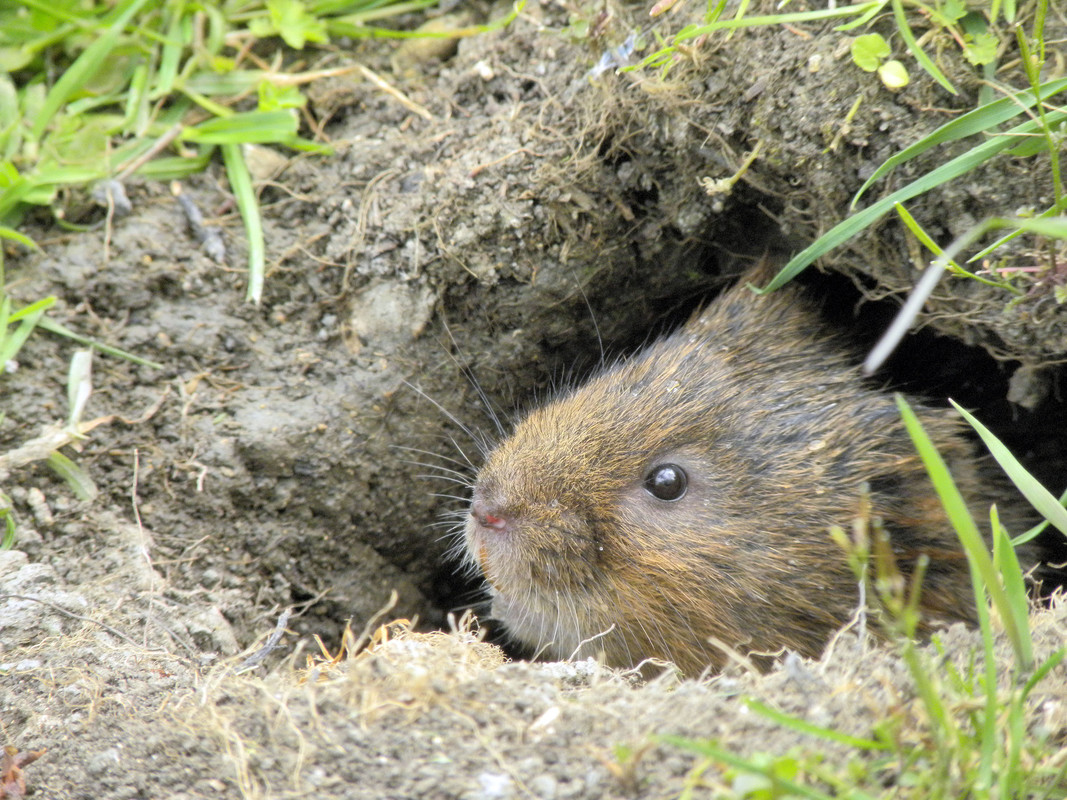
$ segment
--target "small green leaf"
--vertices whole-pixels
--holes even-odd
[[[279,35],[293,49],[302,49],[307,41],[319,43],[329,41],[324,24],[308,13],[303,4],[298,0],[267,0],[267,6],[270,16],[270,26],[275,34]]]
[[[277,34],[277,30],[268,18],[260,17],[256,17],[248,22],[248,30],[251,35],[257,39],[266,39]]]
[[[884,85],[889,89],[894,91],[901,89],[908,84],[910,79],[907,71],[903,64],[898,60],[885,61],[877,70],[878,74]]]
[[[967,7],[963,0],[946,0],[941,6],[941,13],[945,16],[953,20],[960,20],[967,12]]]
[[[294,86],[278,86],[265,79],[258,85],[258,111],[271,111],[304,107],[308,99]]]
[[[985,32],[972,36],[968,34],[964,36],[964,57],[973,65],[983,65],[993,63],[996,57],[998,46],[998,39],[992,34]]]
[[[851,53],[854,63],[862,69],[868,72],[873,72],[878,69],[882,61],[892,53],[887,41],[879,34],[873,33],[859,36],[854,39],[851,46]]]

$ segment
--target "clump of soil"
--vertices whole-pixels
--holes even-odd
[[[219,218],[230,253],[222,266],[199,250],[170,191],[151,183],[133,183],[134,212],[88,233],[67,234],[41,221],[29,230],[42,249],[7,259],[12,294],[22,302],[56,294],[55,316],[80,332],[162,363],[159,370],[97,355],[89,416],[112,417],[69,454],[90,474],[100,494],[84,503],[40,463],[16,468],[5,485],[20,519],[16,550],[0,554],[0,731],[20,751],[48,750],[24,771],[29,786],[47,798],[196,797],[612,797],[643,790],[661,796],[679,792],[695,758],[648,739],[653,733],[713,737],[743,753],[811,744],[744,709],[740,693],[858,735],[870,735],[869,719],[913,701],[892,652],[848,638],[820,665],[790,661],[766,678],[739,671],[711,683],[639,680],[585,664],[499,663],[499,654],[464,633],[400,639],[315,676],[296,672],[307,654],[336,648],[348,620],[359,630],[395,597],[390,616],[417,618],[419,630],[441,628],[478,593],[448,554],[452,540],[440,514],[462,507],[441,471],[479,459],[479,439],[495,437],[493,413],[506,419],[568,373],[579,376],[599,363],[601,342],[614,355],[677,323],[753,258],[795,250],[844,215],[853,192],[882,160],[975,102],[978,80],[947,48],[943,60],[962,95],[951,99],[925,78],[894,95],[851,64],[843,38],[828,26],[753,29],[696,49],[663,80],[645,71],[587,76],[600,55],[595,44],[562,34],[567,18],[555,5],[531,3],[511,28],[461,41],[456,55],[391,71],[391,44],[376,42],[328,58],[367,63],[433,115],[428,121],[369,83],[337,78],[314,88],[311,112],[327,122],[334,157],[294,159],[260,185],[271,265],[261,307],[245,304],[241,227],[231,213]],[[1032,463],[1062,475],[1063,413],[1050,364],[1067,348],[1067,314],[1041,286],[1014,302],[990,287],[959,279],[942,284],[923,322],[964,345],[926,338],[891,377],[913,391],[967,400]],[[908,206],[932,234],[946,241],[985,215],[1048,203],[1040,163],[1010,159],[993,163]],[[74,345],[38,332],[4,380],[0,453],[9,453],[66,416],[64,379]],[[913,283],[918,260],[901,229],[887,220],[823,264],[853,279],[827,283],[830,307],[850,306],[862,297],[900,293]],[[280,647],[250,674],[234,675],[237,653],[258,647],[286,608],[295,609]],[[228,209],[224,180],[211,171],[183,188],[209,218]],[[709,198],[698,179],[730,177],[757,144],[762,154],[728,195]],[[644,9],[616,8],[602,41],[623,41]],[[1021,362],[1038,400],[1010,405],[1008,378]],[[1059,607],[1034,620],[1047,650],[1064,638]],[[943,642],[963,659],[974,645],[973,635],[953,628]],[[1038,696],[1032,707],[1054,737],[1067,727]],[[893,181],[903,181],[945,156],[930,153]],[[1004,256],[1021,265],[1030,257],[1021,241]],[[932,341],[965,367],[929,357]],[[1047,678],[1051,698],[1066,678],[1061,667]],[[617,743],[644,754],[620,765]],[[849,756],[822,741],[828,759]]]

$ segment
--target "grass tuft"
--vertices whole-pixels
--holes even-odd
[[[883,719],[872,719],[870,737],[852,736],[776,710],[752,698],[744,700],[747,708],[782,726],[811,737],[812,745],[783,755],[739,756],[713,741],[664,736],[657,740],[701,755],[680,797],[689,798],[710,770],[718,770],[730,783],[731,793],[718,795],[740,798],[983,798],[1040,798],[1065,795],[1067,780],[1058,744],[1040,725],[1030,726],[1029,696],[1047,675],[1065,661],[1067,648],[1061,648],[1039,663],[1035,661],[1029,621],[1029,604],[1023,572],[1013,548],[1023,537],[1013,540],[1000,521],[995,505],[990,509],[991,553],[945,464],[905,400],[898,396],[900,412],[970,563],[981,640],[980,649],[962,669],[945,656],[935,636],[933,654],[915,644],[922,562],[910,587],[896,568],[890,543],[876,518],[857,520],[851,540],[838,529],[834,538],[846,545],[849,562],[875,602],[910,676],[923,713],[917,717],[907,706]],[[1064,507],[1031,477],[983,425],[960,409],[1016,484],[1038,508],[1059,519]],[[847,747],[853,754],[844,765],[830,763],[820,755],[819,742]],[[995,630],[1003,630],[1014,658],[1009,662],[998,661]]]
[[[329,147],[299,137],[299,111],[307,102],[299,87],[322,77],[360,70],[357,64],[338,71],[296,72],[296,53],[285,53],[280,41],[297,51],[310,46],[330,47],[336,37],[455,38],[501,28],[517,16],[521,2],[508,14],[487,24],[443,32],[393,30],[376,24],[387,17],[424,11],[437,5],[437,0],[229,0],[208,4],[145,0],[123,0],[116,5],[99,0],[62,0],[56,3],[28,1],[0,6],[0,237],[29,243],[16,229],[29,207],[49,207],[59,221],[69,222],[66,200],[71,188],[83,190],[100,181],[138,174],[160,180],[179,180],[202,170],[220,152],[250,239],[248,299],[258,303],[262,289],[262,242],[258,240],[258,206],[240,149],[243,144],[268,144],[304,152],[328,153]],[[262,52],[273,52],[270,64]]]

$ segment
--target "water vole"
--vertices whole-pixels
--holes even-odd
[[[884,520],[900,570],[908,577],[920,553],[931,558],[922,593],[922,609],[929,619],[972,619],[974,603],[967,562],[902,423],[892,396],[862,379],[848,345],[826,328],[798,290],[787,289],[761,298],[740,285],[726,292],[678,331],[526,416],[488,458],[477,476],[465,532],[467,552],[488,579],[493,615],[518,642],[552,657],[588,656],[601,651],[610,665],[629,666],[651,657],[671,660],[689,674],[723,666],[726,656],[713,639],[741,652],[774,652],[786,648],[814,657],[857,607],[857,582],[828,529],[836,524],[847,529],[859,513],[863,483],[868,484],[872,512]],[[992,491],[979,475],[973,448],[950,413],[912,404],[974,509],[988,508]]]

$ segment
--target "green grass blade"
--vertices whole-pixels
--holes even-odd
[[[908,24],[903,5],[903,0],[892,0],[893,10],[898,29],[909,50],[924,69],[944,88],[953,95],[958,94],[955,88],[940,70],[919,46]]]
[[[183,49],[187,43],[184,37],[183,15],[184,11],[184,2],[173,2],[167,4],[166,13],[168,17],[166,28],[166,39],[161,49],[154,90],[160,96],[166,96],[172,93],[177,77]]]
[[[909,147],[892,156],[880,165],[861,187],[852,200],[850,207],[854,208],[861,197],[870,186],[896,167],[939,145],[994,129],[998,125],[1017,116],[1038,102],[1032,90],[1025,90],[973,110],[947,123]],[[1040,98],[1042,102],[1067,89],[1067,77],[1043,84],[1040,88]]]
[[[265,79],[264,72],[257,70],[234,70],[223,74],[207,73],[197,73],[191,76],[181,84],[181,89],[197,95],[209,96],[220,96],[241,95],[255,91],[257,86]]]
[[[39,327],[52,333],[63,336],[83,345],[91,347],[103,353],[127,360],[140,365],[162,370],[164,365],[132,354],[117,348],[99,342],[76,333],[60,323],[53,320],[46,316],[41,318],[38,323]]]
[[[45,308],[39,308],[32,313],[23,316],[21,323],[14,333],[5,335],[2,346],[0,346],[0,369],[9,361],[14,358],[36,326],[45,312]],[[17,317],[13,314],[8,317],[8,323],[14,321]]]
[[[916,691],[920,698],[931,723],[931,733],[935,741],[935,749],[958,747],[960,739],[960,733],[942,699],[943,692],[935,681],[934,675],[923,661],[913,639],[905,638],[902,643],[901,656],[905,663],[915,685]]]
[[[954,401],[949,400],[952,404],[979,435],[992,455],[1018,489],[1037,511],[1053,525],[1067,536],[1067,509],[1021,465],[1011,452],[980,422],[971,414]]]
[[[13,514],[10,507],[10,504],[5,497],[0,499],[3,504],[0,508],[0,517],[3,521],[4,527],[3,535],[0,539],[0,551],[13,549],[15,542],[16,526]]]
[[[57,298],[54,296],[49,296],[13,312],[9,317],[7,322],[13,322],[18,321],[26,317],[48,309],[55,303]]]
[[[1010,604],[994,566],[992,559],[964,500],[954,483],[944,461],[927,435],[920,422],[903,397],[897,394],[896,401],[908,432],[924,464],[949,519],[957,533],[970,561],[974,564],[1000,617],[1020,663],[1027,669],[1032,665],[1031,643],[1028,637],[1024,638],[1016,623]]]
[[[831,800],[829,795],[791,781],[775,774],[770,768],[753,762],[714,745],[709,741],[700,741],[677,736],[656,736],[657,740],[698,754],[708,759],[726,764],[738,770],[767,778],[772,784],[787,791],[772,795],[776,797],[793,796],[807,798],[811,800]]]
[[[107,176],[107,171],[104,165],[97,166],[46,164],[29,176],[34,183],[44,186],[56,186],[74,184],[82,184],[98,180]]]
[[[1012,224],[1016,225],[1022,230],[1040,235],[1048,238],[1067,239],[1067,216],[1054,216],[1054,217],[1020,218],[998,220],[1002,224],[1007,225]]]
[[[204,148],[203,152],[194,157],[173,156],[153,159],[144,164],[136,170],[136,174],[151,180],[168,180],[183,179],[193,174],[200,173],[206,168],[214,153],[215,149],[209,146]]]
[[[708,25],[694,26],[683,30],[676,36],[675,41],[682,41],[698,37],[716,30],[772,25],[792,24],[866,14],[873,9],[877,10],[885,5],[881,0],[875,0],[871,2],[865,2],[834,8],[819,9],[812,11],[751,17],[735,18],[717,21]]]
[[[1050,524],[1047,520],[1043,520],[1042,522],[1019,535],[1013,538],[1012,542],[1014,546],[1018,546],[1032,540],[1042,533]],[[1059,497],[1058,502],[1062,505],[1067,504],[1067,490]]]
[[[1052,654],[1048,659],[1039,666],[1029,678],[1023,688],[1022,697],[1025,701],[1035,686],[1050,672],[1061,664],[1067,656],[1067,649],[1060,649]]]
[[[982,260],[1008,242],[1026,232],[1021,229],[1017,229],[993,242],[992,244],[976,253],[968,259],[968,263],[971,263]],[[1054,216],[1063,209],[1053,206],[1036,217],[1042,219]]]
[[[407,2],[354,4],[350,2],[322,3],[313,3],[309,9],[315,16],[326,17],[323,21],[328,25],[335,20],[343,20],[346,27],[355,27],[367,30],[376,30],[367,27],[366,23],[400,14],[414,13],[437,4],[438,0],[408,0]],[[360,10],[349,13],[354,5],[361,6]]]
[[[405,39],[416,38],[454,38],[494,32],[507,26],[519,15],[525,6],[526,0],[517,1],[509,13],[485,23],[448,31],[399,30],[369,26],[364,23],[374,18],[393,16],[399,13],[402,7],[406,11],[416,11],[436,4],[438,0],[417,0],[413,2],[389,6],[375,14],[364,13],[335,17],[324,20],[327,30],[331,36],[370,37]]]
[[[148,90],[151,78],[149,70],[146,65],[140,65],[134,70],[129,89],[124,100],[124,113],[123,130],[133,130],[137,136],[143,135],[148,126],[149,111]]]
[[[997,667],[994,637],[990,616],[989,601],[980,576],[973,562],[968,562],[983,648],[984,678],[981,683],[984,690],[984,701],[982,718],[978,730],[980,741],[980,751],[979,774],[976,783],[977,787],[987,787],[992,785],[994,760],[999,747],[999,730],[998,726],[999,708],[997,689]],[[995,514],[995,510],[991,510],[991,514]]]
[[[883,750],[888,749],[888,745],[877,741],[859,738],[810,723],[805,720],[778,711],[752,698],[746,698],[744,702],[751,709],[757,713],[785,727],[795,731],[842,744],[859,749],[868,750]]]
[[[882,0],[882,2],[872,3],[870,8],[859,16],[854,20],[836,27],[835,32],[845,32],[865,25],[882,11],[885,5],[888,0]]]
[[[92,501],[98,494],[98,490],[91,478],[81,467],[59,451],[55,451],[49,455],[47,462],[48,466],[67,483],[77,498],[82,501]]]
[[[902,222],[921,244],[936,257],[940,257],[944,254],[942,249],[902,204],[897,203],[894,207]],[[1003,281],[992,280],[966,270],[952,258],[945,260],[946,265],[953,274],[963,276],[989,286],[1005,290],[1021,296],[1022,291]]]
[[[128,0],[116,9],[117,17],[104,33],[86,49],[81,54],[63,74],[48,93],[32,129],[32,137],[39,140],[45,129],[54,116],[69,98],[96,74],[108,58],[123,31],[130,20],[149,0]]]
[[[0,239],[7,239],[18,242],[28,248],[35,250],[39,249],[37,245],[32,239],[18,231],[11,228],[0,225]]]
[[[994,566],[1001,577],[1011,610],[1021,633],[1027,640],[1031,639],[1029,627],[1029,601],[1022,569],[1007,531],[1001,525],[995,504],[991,509],[991,526],[994,542]]]
[[[3,524],[3,529],[0,533],[0,551],[13,549],[17,531],[17,527],[10,498],[2,492],[0,492],[0,520]],[[0,422],[2,422],[2,417],[0,417]]]
[[[1023,712],[1023,706],[1017,699],[1017,693],[1013,693],[1012,699],[1007,703],[1008,709],[1007,719],[1008,741],[1006,764],[1001,765],[1001,785],[1004,798],[1017,794],[1012,788],[1020,785],[1021,752],[1023,743],[1026,737],[1025,729],[1026,725]]]
[[[624,68],[623,71],[628,71],[659,67],[676,51],[675,44],[716,31],[759,26],[792,24],[844,17],[857,17],[865,20],[883,8],[887,0],[873,0],[836,8],[820,9],[811,11],[750,17],[736,16],[730,19],[715,19],[703,25],[689,25],[681,29],[674,35],[671,45],[652,52],[637,64]],[[859,20],[855,20],[838,29],[854,26]]]
[[[49,165],[38,169],[35,173],[29,176],[20,176],[4,188],[0,188],[0,220],[4,219],[21,203],[44,205],[50,204],[55,192],[55,187],[63,185],[88,183],[106,177],[106,170],[104,166],[94,168],[79,166],[64,167],[66,166]]]
[[[949,161],[916,180],[847,218],[837,225],[791,259],[760,293],[770,292],[787,283],[818,258],[852,238],[879,219],[896,205],[930,190],[941,184],[975,169],[988,161],[992,156],[1018,143],[1023,136],[1036,132],[1039,126],[1037,122],[1026,122],[1012,129],[1001,136],[990,139]],[[1067,111],[1049,114],[1049,119],[1062,120],[1067,118]]]
[[[19,175],[13,179],[0,186],[0,221],[5,220],[18,205],[23,202],[32,191],[37,187],[23,175]]]
[[[8,329],[11,307],[11,301],[10,297],[0,291],[0,353],[7,349],[6,343],[8,338]],[[1,376],[8,360],[0,361],[0,374]]]
[[[705,23],[710,23],[719,19],[726,7],[728,0],[708,0],[707,5],[707,9],[705,15]]]
[[[296,136],[298,128],[298,118],[292,110],[281,109],[270,111],[258,111],[241,113],[211,119],[194,127],[184,129],[181,138],[186,141],[204,144],[235,145],[254,143],[265,144],[283,142]]]
[[[264,280],[265,266],[265,249],[261,217],[250,174],[238,144],[222,144],[221,149],[229,180],[239,210],[244,221],[248,243],[249,275],[249,283],[246,298],[256,304],[260,302]]]
[[[20,113],[18,95],[15,85],[8,74],[0,71],[0,159],[9,159],[18,151],[21,144],[20,127]]]
[[[943,255],[943,250],[929,235],[907,210],[902,204],[897,203],[893,206],[901,220],[907,228],[926,249],[930,251],[936,257]],[[952,259],[947,259],[945,265],[959,269],[963,269]]]

